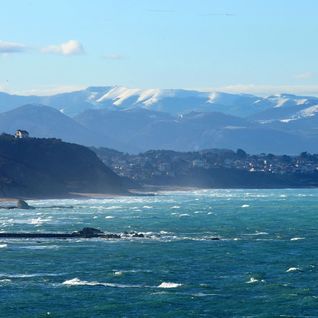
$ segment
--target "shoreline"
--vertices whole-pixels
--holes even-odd
[[[130,192],[126,193],[100,193],[72,192],[67,194],[59,195],[37,196],[38,195],[30,196],[22,196],[0,197],[0,203],[13,203],[19,200],[29,201],[30,200],[53,200],[76,199],[80,200],[101,199],[112,199],[122,197],[153,197],[161,194],[167,192],[187,192],[205,190],[286,190],[299,189],[303,190],[308,189],[318,189],[318,187],[295,187],[257,188],[242,187],[228,188],[213,188],[193,187],[171,186],[155,186],[147,185],[142,189],[130,189]]]
[[[67,194],[61,195],[39,196],[36,195],[32,196],[20,196],[0,197],[0,203],[13,203],[19,200],[50,200],[79,199],[83,200],[98,199],[112,199],[118,197],[144,196],[155,196],[155,194],[150,192],[142,191],[135,192],[121,193],[88,193],[84,192],[82,193],[72,192]]]

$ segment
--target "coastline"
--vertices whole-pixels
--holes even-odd
[[[59,195],[40,196],[36,195],[32,196],[0,197],[0,203],[13,203],[19,200],[42,200],[75,199],[87,200],[92,199],[112,199],[118,197],[142,196],[152,196],[156,195],[147,191],[135,191],[137,192],[117,193],[100,193],[72,192],[67,194]]]
[[[126,193],[98,193],[76,192],[72,192],[67,194],[59,195],[37,196],[39,195],[29,196],[22,196],[0,197],[0,204],[8,204],[16,202],[19,200],[52,200],[77,199],[81,200],[100,199],[112,199],[122,197],[150,197],[162,194],[166,192],[183,192],[205,190],[229,190],[233,189],[256,190],[267,190],[284,189],[288,190],[293,189],[314,189],[318,187],[273,187],[267,188],[235,187],[231,188],[227,187],[212,188],[198,187],[167,186],[157,186],[147,185],[142,189],[130,189],[130,191]]]

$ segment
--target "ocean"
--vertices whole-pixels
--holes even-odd
[[[146,238],[102,239],[25,239],[0,239],[0,317],[10,318],[43,317],[258,317],[318,317],[318,189],[245,190],[203,190],[183,192],[165,192],[153,197],[118,197],[110,199],[28,201],[36,210],[0,210],[0,231],[72,232],[87,226],[94,227],[110,233],[120,233],[134,231],[145,234]],[[49,208],[56,205],[61,207]]]

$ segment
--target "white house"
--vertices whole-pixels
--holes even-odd
[[[15,133],[15,138],[27,138],[29,137],[29,133],[27,131],[23,130],[17,130]]]

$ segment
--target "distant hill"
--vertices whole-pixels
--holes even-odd
[[[112,87],[90,87],[83,90],[66,93],[62,93],[48,96],[42,96],[30,95],[32,96],[14,95],[0,92],[0,111],[7,111],[18,107],[23,105],[30,104],[41,104],[55,108],[60,111],[70,116],[75,115],[87,109],[95,108],[95,100],[103,96]]]
[[[318,152],[318,132],[317,128],[318,98],[310,96],[298,96],[290,94],[283,94],[261,97],[248,94],[233,94],[218,92],[206,92],[178,89],[135,89],[117,86],[107,86],[103,87],[91,87],[79,91],[48,96],[20,96],[0,93],[0,132],[12,133],[17,129],[26,129],[34,137],[56,137],[71,142],[91,146],[111,148],[132,153],[136,153],[153,149],[166,149],[184,151],[190,151],[208,148],[228,148],[232,149],[243,148],[251,153],[270,152],[280,154],[295,154],[303,151]],[[16,108],[26,103],[29,105]]]
[[[90,130],[100,134],[110,136],[115,138],[123,143],[125,142],[135,149],[134,153],[151,149],[166,149],[182,151],[187,151],[204,149],[209,148],[227,148],[231,149],[244,148],[250,153],[271,152],[282,154],[285,153],[298,153],[304,150],[304,145],[309,148],[305,150],[313,151],[317,144],[314,140],[310,140],[303,136],[299,136],[292,133],[270,127],[241,118],[217,112],[194,112],[179,116],[174,116],[166,113],[153,111],[142,109],[134,109],[122,111],[94,110],[87,111],[73,118],[78,122]],[[120,147],[115,147],[116,150],[128,151]]]
[[[18,129],[26,129],[32,137],[47,138],[59,138],[65,141],[76,143],[88,146],[103,146],[107,145],[114,148],[120,147],[121,149],[126,147],[125,143],[122,144],[111,137],[103,134],[92,131],[54,108],[38,104],[29,104],[17,108],[7,112],[0,113],[0,133],[6,133],[13,134]],[[127,148],[129,150],[128,145]]]
[[[57,139],[47,139],[29,138],[17,139],[10,135],[0,135],[0,196],[4,197],[19,196],[45,196],[64,195],[70,192],[126,193],[125,187],[121,178],[99,160],[94,152],[83,146],[63,142]]]

